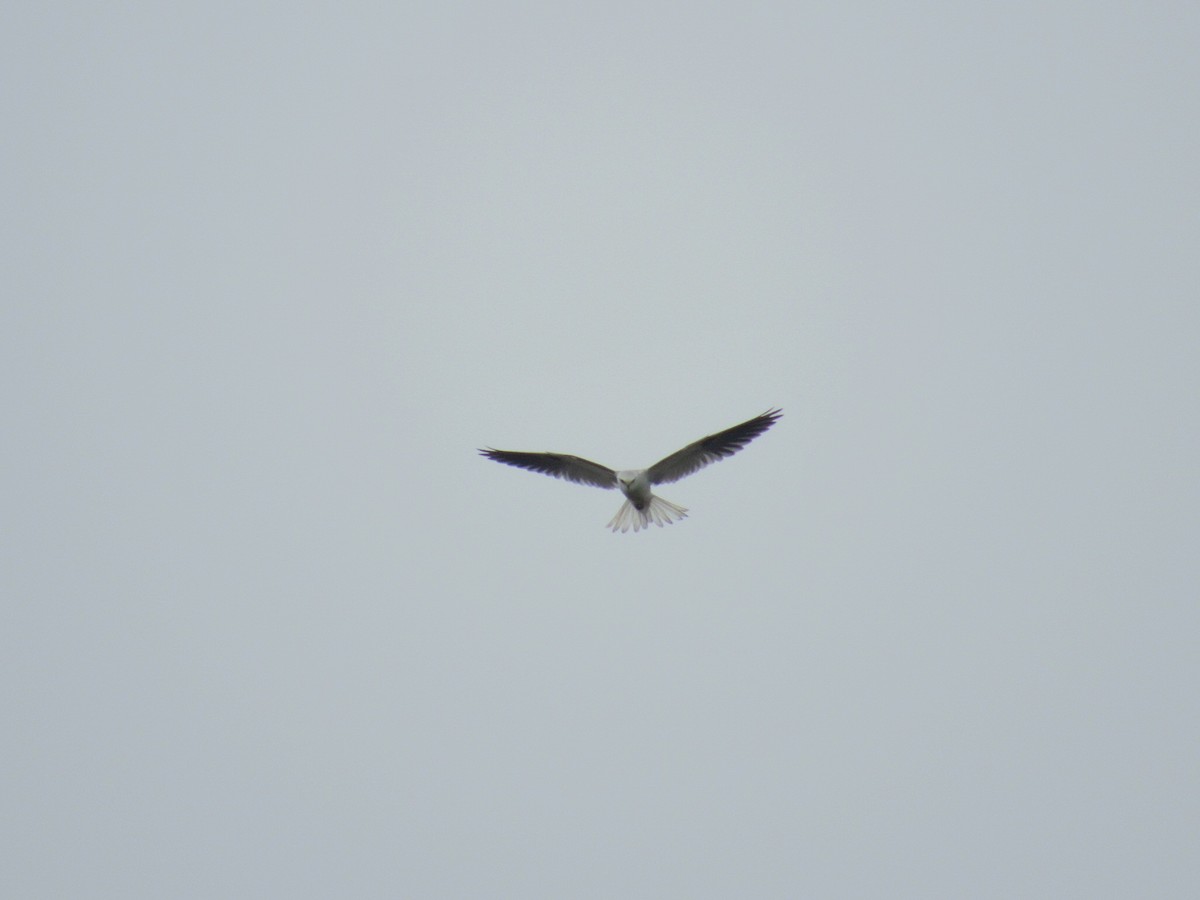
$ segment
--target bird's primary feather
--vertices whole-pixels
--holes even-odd
[[[482,455],[495,461],[579,483],[609,489],[617,487],[616,473],[611,469],[594,462],[575,456],[548,452],[542,453],[498,450],[489,448],[480,450]]]
[[[749,442],[769,429],[783,415],[779,409],[773,409],[752,419],[715,434],[707,436],[668,456],[648,468],[648,476],[652,485],[675,482],[716,461],[732,455],[746,446]]]

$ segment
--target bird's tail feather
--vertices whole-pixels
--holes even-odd
[[[635,533],[643,528],[648,528],[652,523],[661,527],[687,517],[688,510],[660,497],[652,495],[648,504],[642,510],[638,510],[627,498],[607,526],[615,532],[627,532],[631,527]]]

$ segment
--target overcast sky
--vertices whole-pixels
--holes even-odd
[[[4,897],[1015,898],[1200,896],[1200,606],[1200,7],[1182,2],[571,4],[10,4],[0,14],[2,236],[0,510],[0,835]],[[672,527],[616,536],[604,529],[622,497],[486,462],[476,447],[562,451],[634,468],[777,405],[781,422],[740,454],[660,492],[692,513]]]

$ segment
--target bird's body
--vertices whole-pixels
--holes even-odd
[[[617,471],[579,457],[555,453],[537,453],[484,449],[479,452],[489,459],[580,483],[608,489],[619,488],[627,498],[607,527],[623,533],[632,528],[636,532],[653,523],[661,527],[687,517],[687,510],[652,493],[652,485],[677,481],[713,462],[733,454],[771,427],[782,414],[780,410],[773,409],[753,419],[716,434],[705,437],[666,457],[647,469]]]
[[[647,474],[647,470],[625,470],[617,473],[618,484],[626,497],[632,502],[636,509],[641,510],[652,497],[651,486]]]
[[[614,531],[626,532],[631,526],[635,532],[653,523],[659,526],[683,519],[687,516],[688,510],[653,494],[648,470],[625,470],[616,473],[618,485],[627,499],[607,526]]]

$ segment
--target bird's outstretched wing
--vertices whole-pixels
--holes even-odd
[[[773,409],[761,415],[719,433],[705,437],[666,457],[650,467],[647,474],[650,482],[656,484],[675,482],[697,471],[711,463],[734,454],[771,427],[782,415],[781,410]]]
[[[610,489],[618,486],[615,471],[599,464],[576,456],[563,454],[509,451],[488,448],[478,451],[484,456],[495,461],[579,483]]]

